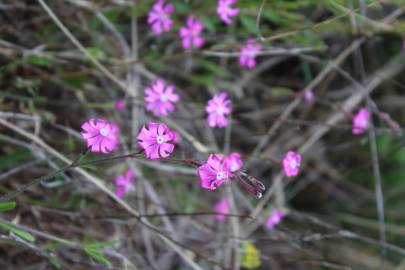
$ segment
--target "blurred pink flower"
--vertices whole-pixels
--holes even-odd
[[[301,163],[301,155],[292,151],[288,151],[283,160],[282,159],[282,163],[285,175],[289,177],[294,176],[296,176],[299,172],[300,167]]]
[[[242,167],[243,166],[243,162],[240,154],[236,152],[232,152],[232,153],[225,157],[224,162],[228,163],[228,165],[230,169],[231,172],[235,172],[239,171]]]
[[[88,147],[92,152],[96,152],[109,153],[117,149],[119,144],[119,127],[114,123],[109,123],[103,119],[90,119],[81,126],[83,131],[81,132],[81,136],[86,142]]]
[[[118,99],[115,103],[115,109],[118,111],[123,111],[125,109],[126,105],[125,99]]]
[[[173,141],[174,135],[172,131],[168,128],[166,124],[160,123],[156,123],[150,122],[147,126],[143,126],[140,132],[137,137],[138,145],[144,149],[147,158],[155,160],[161,158],[159,157],[166,158],[173,152],[175,146]]]
[[[173,140],[172,140],[174,144],[179,144],[181,139],[180,134],[176,131],[172,131],[173,136]]]
[[[227,126],[228,124],[228,120],[225,116],[231,113],[232,112],[231,105],[231,101],[228,97],[227,93],[223,92],[216,94],[213,98],[209,100],[207,105],[205,109],[208,114],[208,123],[210,127],[217,127],[222,128]]]
[[[173,85],[165,85],[164,80],[160,79],[154,81],[151,87],[144,88],[145,97],[144,99],[147,104],[147,110],[152,111],[155,116],[166,116],[172,112],[175,111],[175,107],[174,103],[179,102],[179,96],[175,92]]]
[[[361,134],[363,133],[368,129],[369,125],[370,118],[371,116],[368,110],[364,108],[361,108],[353,118],[352,123],[353,121],[352,132],[353,134],[358,135],[356,134]]]
[[[219,154],[210,154],[206,163],[205,163],[198,168],[198,172],[200,179],[200,186],[205,189],[214,190],[221,185],[227,180],[233,176],[232,172],[230,170],[229,166]]]
[[[168,32],[172,28],[174,21],[168,16],[174,12],[174,6],[171,4],[166,4],[165,5],[164,0],[159,0],[157,1],[156,1],[152,8],[152,9],[148,14],[148,22],[151,26],[154,33],[158,35],[162,34],[164,32]]]
[[[216,203],[214,206],[214,212],[216,213],[215,217],[217,221],[221,222],[225,220],[226,216],[224,216],[230,213],[230,206],[229,202],[227,198],[224,198]]]
[[[237,8],[233,8],[232,5],[236,3],[237,3],[238,0],[218,0],[217,5],[217,13],[223,22],[227,24],[231,24],[232,22],[232,17],[236,16],[239,12],[239,9]]]
[[[274,229],[275,226],[280,223],[285,216],[286,216],[286,212],[282,211],[284,210],[277,209],[273,209],[269,217],[267,218],[266,225],[267,229],[271,230]]]
[[[116,195],[121,198],[128,192],[131,187],[134,175],[133,171],[130,169],[128,169],[126,173],[123,175],[118,176],[115,180],[116,187],[115,192]]]
[[[405,40],[404,38],[402,43],[403,49],[405,49]]]
[[[187,25],[180,28],[180,29],[179,33],[182,38],[182,44],[183,48],[187,49],[193,46],[197,48],[202,47],[204,43],[204,39],[200,36],[200,33],[203,29],[203,23],[191,15],[189,15],[187,21]]]
[[[244,47],[241,47],[239,61],[240,65],[250,69],[254,68],[256,66],[256,62],[255,58],[258,53],[260,53],[261,49],[261,45],[257,43],[252,39],[249,39],[246,43]]]
[[[303,97],[305,101],[309,103],[312,102],[313,102],[314,98],[314,94],[312,90],[311,89],[308,89],[304,90],[304,92]]]

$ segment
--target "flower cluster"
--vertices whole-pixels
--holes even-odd
[[[238,179],[246,189],[259,198],[265,187],[261,182],[242,171],[243,163],[240,153],[234,152],[226,156],[214,153],[209,155],[205,163],[189,162],[194,166],[198,167],[198,173],[200,180],[200,186],[205,189],[215,190],[224,183],[231,179]],[[162,158],[168,158],[173,152],[180,139],[179,134],[163,123],[149,122],[142,127],[136,138],[139,147],[148,159],[156,160]],[[81,137],[86,141],[88,149],[92,152],[111,153],[119,148],[119,128],[117,124],[108,122],[103,119],[90,119],[82,125]],[[168,116],[176,110],[176,103],[180,102],[180,97],[176,91],[175,86],[159,78],[154,81],[144,89],[144,99],[147,110],[157,117]],[[205,108],[208,126],[212,128],[223,128],[229,125],[232,110],[232,102],[227,92],[219,92],[209,99]],[[157,0],[148,15],[148,21],[154,33],[159,35],[172,29],[174,22],[170,17],[175,11],[174,5],[163,0]],[[179,34],[182,39],[182,45],[185,49],[202,47],[205,42],[202,33],[204,24],[193,15],[188,15],[186,24],[179,29]],[[240,48],[239,62],[241,66],[251,69],[256,66],[256,57],[261,53],[261,46],[253,39],[248,39],[245,45]],[[216,12],[222,21],[226,24],[231,24],[235,16],[239,14],[240,10],[234,7],[238,0],[218,0]],[[301,155],[289,150],[281,162],[282,167],[286,176],[291,177],[298,175],[301,164]],[[366,109],[360,109],[353,119],[353,134],[360,134],[367,130],[371,115]],[[125,174],[116,178],[116,194],[120,197],[124,196],[131,186],[134,174],[129,169]],[[225,198],[215,206],[215,211],[229,212],[229,202]],[[307,89],[302,93],[303,100],[311,103],[314,99],[313,90]],[[118,99],[115,104],[115,110],[124,111],[126,107],[125,99]],[[225,217],[220,215],[219,220]]]
[[[172,4],[166,4],[164,0],[157,0],[148,14],[148,22],[151,27],[153,32],[157,35],[170,31],[172,29],[174,22],[169,16],[176,10]],[[179,29],[179,34],[182,41],[182,45],[184,49],[195,48],[199,48],[203,46],[206,40],[201,35],[205,25],[193,15],[189,15],[187,18],[186,24]],[[261,46],[252,39],[249,39],[245,45],[240,48],[240,53],[239,62],[241,66],[251,69],[256,66],[256,56],[261,52]],[[240,10],[234,7],[238,0],[218,0],[216,10],[218,17],[226,24],[230,24],[233,22],[233,18],[239,14]]]
[[[176,147],[180,142],[180,135],[175,130],[171,130],[165,123],[151,122],[144,124],[135,138],[140,149],[139,154],[144,154],[146,158],[151,160],[166,159],[166,161],[182,161],[197,167],[199,182],[201,188],[213,191],[225,183],[237,179],[245,189],[258,198],[262,196],[265,187],[260,181],[242,171],[244,163],[240,153],[233,152],[228,155],[224,155],[217,153],[211,153],[203,164],[193,161],[170,158]],[[88,150],[95,153],[110,153],[118,149],[120,142],[120,129],[116,123],[110,123],[103,119],[90,119],[82,125],[81,137],[85,140]],[[180,100],[180,96],[177,92],[175,86],[160,78],[153,81],[144,90],[145,109],[156,117],[166,117],[176,111],[176,105]],[[231,99],[228,93],[224,91],[216,94],[208,101],[205,107],[208,126],[212,128],[223,128],[229,125],[233,108]],[[174,5],[163,0],[157,0],[148,15],[148,22],[155,34],[159,35],[172,29],[174,22],[170,17],[174,12]],[[183,49],[200,48],[206,43],[203,34],[204,26],[202,21],[198,20],[194,15],[188,15],[186,24],[180,28],[178,32],[182,40]],[[248,69],[254,69],[257,64],[256,59],[263,47],[253,39],[248,39],[240,49],[239,56],[239,64]],[[295,177],[300,173],[302,159],[301,154],[293,151],[287,151],[282,160],[277,162],[281,167],[286,177]],[[238,0],[218,0],[216,11],[223,23],[231,24],[240,11],[235,5]],[[117,197],[123,198],[133,188],[134,172],[129,168],[125,173],[115,178],[115,193]],[[352,119],[352,133],[356,135],[364,133],[370,127],[371,113],[365,108],[360,108]],[[223,198],[214,204],[215,219],[220,222],[225,221],[227,216],[230,212],[230,202],[228,198]],[[274,209],[267,218],[265,223],[266,229],[273,230],[288,214],[284,209]],[[308,88],[296,95],[309,103],[315,100],[314,92]],[[400,130],[399,125],[392,121],[388,115],[381,114],[381,118],[387,122],[394,130]],[[127,104],[124,99],[120,99],[115,102],[115,109],[120,112],[125,110]]]
[[[198,168],[198,172],[200,179],[200,186],[205,189],[215,190],[227,180],[234,176],[230,169],[230,164],[223,158],[218,154],[210,154],[206,163],[205,163]]]
[[[234,152],[229,155],[224,157],[218,154],[210,154],[206,163],[202,164],[198,169],[198,173],[200,178],[200,187],[207,189],[214,190],[225,182],[233,177],[235,173],[242,169],[243,162],[239,153]]]

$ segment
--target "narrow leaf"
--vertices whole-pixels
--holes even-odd
[[[13,233],[17,236],[23,239],[31,242],[35,241],[35,237],[33,235],[26,231],[19,229],[7,224],[1,223],[0,222],[0,227],[1,227]]]
[[[0,203],[0,212],[4,212],[15,208],[16,206],[16,202],[14,201],[10,201],[12,202],[4,202]]]

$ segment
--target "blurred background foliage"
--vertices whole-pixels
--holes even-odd
[[[367,76],[377,71],[394,56],[401,53],[405,30],[404,0],[366,1],[320,0],[241,0],[236,4],[241,11],[232,25],[224,25],[215,14],[215,0],[173,0],[175,25],[173,31],[158,37],[154,36],[146,22],[148,13],[154,1],[95,1],[68,0],[64,1],[48,1],[51,8],[85,48],[86,52],[125,82],[134,66],[142,68],[140,90],[151,82],[148,74],[155,74],[176,85],[181,93],[184,105],[192,114],[186,115],[182,109],[172,117],[207,145],[211,140],[204,129],[204,103],[218,89],[229,89],[234,101],[232,147],[247,156],[285,108],[308,84],[356,38],[367,37],[361,48]],[[121,116],[115,112],[114,103],[119,98],[124,98],[134,107],[143,108],[142,97],[131,97],[99,71],[68,39],[36,1],[4,1],[0,5],[0,118],[10,112],[33,116],[27,122],[15,122],[38,133],[49,145],[71,157],[82,150],[83,144],[77,133],[82,122],[91,116],[101,115],[121,122],[126,145],[131,149],[134,139],[131,133],[131,116],[129,108]],[[305,159],[302,174],[288,186],[289,207],[377,240],[379,225],[376,218],[374,186],[369,140],[368,136],[354,137],[350,132],[350,119],[331,130]],[[332,269],[322,261],[331,261],[345,269],[377,269],[379,252],[378,245],[366,245],[362,242],[348,242],[343,239],[305,243],[299,241],[300,234],[325,230],[307,220],[291,215],[279,229],[280,235],[271,235],[270,243],[259,239],[268,233],[258,230],[251,236],[255,243],[245,242],[241,247],[241,266],[247,269],[272,266],[268,269]],[[18,208],[25,224],[35,226],[36,206],[82,214],[87,218],[102,215],[125,214],[110,201],[92,196],[96,191],[75,180],[74,174],[66,173],[32,191],[18,197]],[[384,130],[385,122],[376,116],[377,140],[386,206],[387,241],[404,248],[405,218],[403,211],[405,188],[405,152],[403,135]],[[320,122],[350,94],[342,90],[349,83],[333,73],[316,87],[317,104],[301,105],[281,129],[265,154],[278,159],[286,148],[302,144],[314,125]],[[198,188],[196,176],[170,175],[166,177],[152,168],[144,167],[142,172],[170,210],[181,212],[210,211],[217,196]],[[15,143],[12,139],[22,139],[0,126],[0,171],[4,173],[39,159],[38,165],[8,178],[0,177],[2,194],[17,189],[19,180],[28,181],[62,165],[57,160],[46,161],[47,155],[38,156],[37,146]],[[63,223],[75,223],[68,240],[87,241],[82,250],[100,265],[111,266],[111,261],[103,256],[102,248],[117,245],[102,237],[114,231],[113,225],[103,226],[97,224],[81,231],[76,230],[87,221],[64,216],[60,221],[48,213],[42,216],[41,227],[63,235]],[[403,73],[389,80],[371,96],[377,107],[404,126],[405,82]],[[264,51],[308,48],[310,52],[294,55],[265,55],[258,57],[260,71],[249,79],[252,73],[240,68],[236,57],[227,57],[227,53],[237,52],[249,37],[259,39]],[[178,32],[189,14],[193,14],[204,23],[206,44],[202,50],[183,51]],[[270,186],[277,169],[263,160],[254,163],[252,173]],[[85,166],[92,173],[103,176],[107,183],[126,168],[126,163],[109,166]],[[40,243],[59,255],[47,258],[57,268],[74,264],[69,258],[59,259],[61,247]],[[300,257],[289,257],[295,250],[277,243],[286,235],[298,238]],[[355,57],[351,56],[340,67],[360,82],[361,75],[355,64]],[[387,269],[405,269],[394,265],[404,265],[403,255],[387,251]],[[134,18],[136,22],[138,58],[131,54],[131,47],[125,48],[122,43],[131,44]],[[185,141],[178,155],[203,160],[202,154],[194,154]],[[221,146],[224,142],[224,132],[214,131],[212,135]],[[40,260],[28,258],[11,262],[20,266]],[[7,224],[0,223],[3,228],[16,234],[21,232]],[[2,246],[2,260],[10,262],[7,252]],[[397,12],[397,17],[388,24],[383,20]],[[252,205],[258,204],[255,199],[246,196],[245,200]],[[361,14],[361,2],[367,6],[367,15]],[[174,263],[173,269],[186,269],[182,263]],[[97,155],[89,154],[84,161],[98,159]],[[204,219],[209,230],[217,226]],[[9,210],[3,215],[12,218],[15,212]],[[272,65],[267,62],[280,57],[279,63]],[[134,251],[141,254],[145,248],[137,246]],[[152,118],[142,113],[141,121]],[[135,196],[128,201],[140,204]],[[317,262],[308,267],[303,261]],[[351,19],[357,22],[358,28],[354,29]],[[100,205],[107,209],[105,213],[100,212]],[[248,249],[253,255],[242,255]],[[58,188],[45,188],[54,183]],[[30,235],[22,237],[31,242]],[[262,216],[269,213],[267,207]],[[131,249],[125,246],[124,253]],[[213,235],[209,239],[222,237]],[[219,57],[214,53],[224,53]]]

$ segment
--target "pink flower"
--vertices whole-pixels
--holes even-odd
[[[203,29],[203,23],[194,17],[195,16],[189,15],[187,20],[187,24],[188,25],[181,27],[179,33],[182,38],[182,44],[183,48],[187,49],[192,46],[196,47],[197,48],[202,47],[204,43],[204,39],[200,36],[200,33]]]
[[[214,212],[216,213],[215,217],[217,221],[221,222],[225,220],[226,215],[230,213],[230,206],[229,202],[227,198],[224,198],[216,203],[214,206]]]
[[[144,88],[145,97],[144,99],[147,104],[147,110],[152,111],[155,116],[166,116],[175,110],[174,102],[175,103],[179,100],[179,96],[175,93],[173,85],[165,85],[164,80],[158,79],[153,83],[151,87]]]
[[[115,108],[116,110],[121,112],[122,111],[125,109],[126,105],[126,103],[124,99],[118,99],[115,103]]]
[[[229,165],[220,155],[216,154],[210,154],[206,163],[205,163],[198,168],[198,172],[200,179],[200,186],[205,189],[214,190],[221,185],[227,180],[233,176],[232,172],[230,170]]]
[[[313,102],[314,98],[314,94],[312,90],[310,89],[306,89],[304,92],[303,97],[305,101],[309,103]]]
[[[362,107],[354,117],[353,120],[352,133],[356,135],[364,132],[368,129],[369,125],[370,118],[371,116],[368,110]]]
[[[148,24],[150,24],[154,33],[158,35],[162,34],[164,32],[169,32],[172,27],[174,22],[173,21],[170,17],[169,15],[174,12],[174,6],[171,4],[166,4],[165,5],[164,0],[160,0],[156,1],[152,8],[152,9],[148,14]]]
[[[173,138],[174,138],[173,132],[168,128],[166,124],[160,123],[150,123],[146,126],[143,126],[140,132],[137,137],[138,145],[144,149],[147,158],[155,160],[161,158],[159,157],[166,158],[173,152],[174,148]]]
[[[266,225],[267,229],[271,230],[274,229],[275,226],[280,223],[285,216],[286,216],[286,212],[285,212],[282,210],[278,209],[274,209],[271,213],[266,222]]]
[[[213,98],[209,100],[207,105],[205,109],[208,114],[208,123],[210,127],[217,127],[222,128],[228,125],[228,120],[225,116],[231,113],[232,109],[231,108],[231,101],[228,97],[227,93],[223,92],[216,94]]]
[[[254,68],[256,66],[256,62],[255,58],[258,53],[260,53],[261,49],[261,45],[257,43],[252,39],[250,39],[246,42],[245,46],[240,49],[240,54],[239,61],[240,65],[250,69]]]
[[[290,177],[292,176],[296,176],[299,172],[300,167],[301,163],[301,155],[292,151],[288,151],[283,160],[282,161],[283,168],[286,176]]]
[[[240,154],[236,152],[232,152],[231,154],[226,157],[224,162],[227,162],[231,172],[236,172],[240,170],[243,166],[243,162]]]
[[[115,180],[116,187],[115,192],[116,195],[121,198],[130,190],[134,175],[133,171],[130,169],[128,169],[126,173],[123,175],[118,176]]]
[[[92,152],[97,152],[108,153],[113,151],[117,149],[119,144],[119,126],[113,123],[109,123],[103,119],[90,119],[81,126],[83,130],[81,133],[81,137],[86,141],[88,149],[89,147]]]
[[[236,16],[239,12],[239,9],[237,8],[233,8],[230,6],[234,4],[238,1],[236,0],[219,0],[217,3],[217,13],[220,17],[223,22],[227,24],[231,24],[232,22],[232,17]]]

